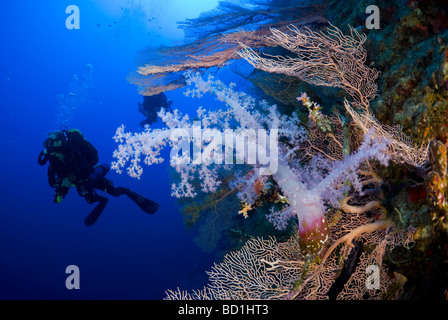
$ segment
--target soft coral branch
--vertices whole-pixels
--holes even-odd
[[[269,106],[265,103],[260,104],[263,113],[255,109],[255,100],[246,94],[235,91],[232,86],[226,86],[222,83],[211,78],[205,80],[198,74],[186,74],[187,81],[195,86],[187,92],[190,96],[202,97],[206,93],[212,93],[229,108],[225,111],[221,110],[208,112],[200,108],[197,115],[209,129],[229,129],[231,123],[238,125],[234,131],[236,139],[245,139],[242,129],[256,130],[261,129],[278,130],[278,135],[287,141],[288,145],[270,144],[269,154],[275,153],[278,157],[272,160],[277,162],[274,171],[269,172],[278,186],[282,194],[287,197],[289,204],[288,215],[280,214],[270,219],[280,226],[285,224],[281,221],[276,221],[294,216],[298,219],[300,240],[304,250],[316,254],[320,254],[329,238],[329,230],[325,216],[325,201],[337,201],[344,193],[337,189],[343,180],[351,179],[353,186],[359,180],[355,172],[364,160],[376,159],[386,164],[387,156],[383,153],[387,145],[386,141],[373,142],[368,135],[363,145],[359,148],[358,152],[328,166],[329,172],[325,174],[319,171],[315,173],[320,179],[320,183],[314,186],[301,178],[304,167],[299,163],[291,163],[288,154],[290,148],[307,142],[306,131],[300,126],[296,117],[288,117],[280,115],[274,106]],[[121,126],[117,131],[116,140],[123,143],[114,155],[118,160],[113,166],[119,170],[129,160],[131,170],[127,172],[138,176],[142,173],[139,166],[139,157],[145,157],[145,163],[149,165],[162,161],[159,157],[161,148],[168,144],[177,147],[178,140],[170,138],[175,129],[183,128],[188,134],[195,129],[188,116],[181,116],[177,110],[172,113],[162,110],[159,115],[168,127],[164,129],[147,129],[143,134],[126,134]],[[220,166],[229,169],[235,166],[227,164],[219,165],[212,161],[197,163],[191,162],[186,156],[179,156],[177,152],[172,153],[171,164],[181,176],[179,184],[173,184],[173,196],[195,196],[196,192],[191,182],[196,176],[201,182],[201,187],[203,192],[214,192],[220,183],[216,168]],[[248,204],[254,203],[254,194],[249,194],[248,189],[254,189],[267,170],[258,163],[252,165],[254,172],[249,180],[246,175],[238,177],[233,185],[240,189],[240,199],[247,199]],[[268,141],[271,133],[257,136]],[[209,145],[205,142],[200,145],[201,151],[206,150]]]

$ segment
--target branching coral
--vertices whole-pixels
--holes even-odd
[[[166,290],[166,299],[185,300],[230,299],[234,300],[247,299],[328,299],[328,292],[337,277],[337,273],[341,270],[344,259],[347,258],[354,239],[362,237],[368,243],[378,245],[372,252],[363,252],[361,262],[343,289],[338,295],[338,299],[362,299],[367,291],[370,299],[380,299],[390,294],[391,284],[398,283],[400,289],[404,283],[403,277],[397,274],[391,280],[382,261],[385,250],[390,250],[397,245],[408,245],[412,240],[413,228],[401,232],[397,230],[389,220],[379,220],[368,224],[365,216],[354,216],[350,225],[354,228],[343,236],[333,241],[331,245],[327,250],[320,263],[316,263],[301,254],[300,247],[294,236],[286,242],[278,243],[274,237],[266,240],[256,238],[248,241],[244,247],[238,251],[227,254],[222,262],[213,266],[212,270],[208,273],[210,281],[208,285],[202,289],[190,292],[178,290]],[[372,265],[377,267],[380,271],[380,288],[371,288],[367,283],[367,277],[366,268]],[[342,224],[347,225],[347,221],[341,221],[331,228],[335,235]],[[337,252],[336,247],[343,247]],[[396,297],[396,293],[388,298]]]
[[[179,23],[180,28],[185,30],[186,37],[195,39],[208,37],[218,34],[226,34],[236,30],[247,29],[251,30],[262,25],[268,25],[278,23],[284,21],[290,21],[299,22],[312,21],[316,19],[323,19],[322,14],[325,9],[325,2],[321,1],[305,1],[261,0],[253,1],[229,0],[227,1],[220,1],[215,9],[200,14],[198,18],[188,20]]]
[[[378,76],[378,71],[370,68],[364,64],[367,56],[363,45],[367,37],[351,27],[349,35],[345,35],[337,28],[332,26],[325,32],[315,32],[305,27],[301,30],[291,24],[288,34],[271,27],[272,36],[266,37],[272,42],[294,53],[296,56],[292,57],[261,55],[243,43],[241,43],[242,50],[237,53],[256,68],[269,72],[282,73],[300,78],[302,80],[314,85],[340,88],[346,91],[353,99],[353,105],[369,113],[369,101],[373,99],[377,91],[377,86],[375,81]]]
[[[269,143],[269,152],[271,159],[269,167],[265,167],[259,162],[254,165],[257,171],[249,180],[245,174],[236,179],[233,185],[239,189],[238,197],[250,204],[255,203],[254,195],[251,191],[263,176],[272,175],[283,195],[287,197],[289,204],[282,212],[276,213],[272,220],[279,225],[293,216],[298,218],[300,239],[303,250],[318,254],[322,251],[329,237],[329,231],[325,217],[325,209],[324,202],[335,203],[343,196],[345,189],[339,186],[345,181],[351,181],[352,186],[359,186],[360,182],[356,171],[365,160],[376,159],[386,166],[388,158],[384,153],[387,148],[387,140],[373,140],[367,135],[363,145],[354,153],[337,162],[327,163],[324,175],[319,170],[314,170],[313,176],[320,176],[319,180],[307,181],[306,176],[301,175],[302,170],[300,163],[292,167],[287,158],[288,148],[275,139],[277,134],[291,146],[298,146],[307,140],[305,131],[299,126],[297,117],[281,116],[274,106],[262,105],[265,115],[253,109],[255,105],[253,99],[245,94],[239,93],[221,83],[209,78],[206,82],[197,74],[188,74],[186,79],[197,87],[186,92],[190,95],[199,97],[208,92],[212,92],[230,108],[226,111],[222,110],[207,113],[202,108],[197,111],[204,127],[212,132],[220,133],[216,130],[229,130],[231,122],[238,124],[238,128],[233,131],[232,146],[234,141],[249,141],[260,147]],[[193,197],[197,194],[191,182],[195,175],[201,180],[201,190],[205,192],[215,192],[221,183],[216,171],[219,166],[230,168],[229,163],[223,164],[223,155],[224,141],[216,138],[202,141],[194,155],[203,161],[191,161],[189,153],[179,155],[179,147],[190,150],[190,142],[196,143],[194,136],[195,124],[190,122],[188,116],[182,116],[176,109],[172,114],[163,110],[158,114],[168,128],[152,130],[148,128],[144,133],[135,134],[125,133],[122,127],[117,130],[116,141],[121,143],[114,154],[117,160],[112,167],[119,172],[129,161],[128,174],[139,177],[143,170],[139,163],[142,156],[148,165],[162,161],[159,155],[161,149],[168,143],[172,145],[176,151],[172,151],[170,163],[180,175],[181,179],[178,184],[173,184],[172,195],[178,197]],[[254,164],[248,160],[251,155],[247,153],[242,155],[243,163]],[[247,135],[247,130],[262,133],[262,135]],[[271,131],[267,135],[264,128]],[[230,164],[234,164],[232,155]]]
[[[186,32],[186,36],[194,41],[179,46],[159,48],[148,48],[140,52],[137,59],[138,71],[129,76],[128,80],[139,87],[140,95],[152,95],[177,88],[186,84],[182,74],[186,71],[202,71],[214,67],[221,67],[240,57],[236,53],[239,43],[243,43],[248,46],[256,48],[275,46],[265,37],[269,32],[269,27],[275,27],[283,31],[288,23],[307,24],[315,22],[326,24],[326,20],[322,16],[324,6],[302,2],[298,3],[290,3],[282,1],[258,1],[257,5],[239,1],[221,1],[216,9],[206,13],[195,19],[189,19],[179,24]]]
[[[341,88],[351,96],[352,102],[345,100],[344,105],[347,111],[352,117],[355,124],[361,129],[364,134],[373,129],[377,137],[391,139],[390,150],[393,160],[419,167],[424,166],[428,160],[428,145],[415,146],[410,139],[402,132],[400,127],[383,126],[374,117],[369,107],[370,102],[375,96],[377,92],[377,86],[375,82],[378,76],[378,71],[365,65],[366,57],[366,52],[363,45],[366,40],[365,35],[350,27],[350,35],[345,35],[336,27],[332,26],[328,28],[326,32],[316,32],[306,28],[300,29],[292,25],[288,33],[272,28],[272,35],[267,39],[294,53],[293,57],[261,55],[243,43],[241,43],[242,50],[237,53],[255,67],[268,72],[281,73],[296,77],[313,85]]]
[[[180,183],[173,184],[172,195],[178,197],[195,197],[198,189],[191,182],[195,178],[203,192],[215,192],[220,185],[217,168],[233,169],[235,162],[223,162],[226,144],[218,138],[223,131],[232,129],[232,143],[237,140],[266,146],[264,157],[269,153],[271,162],[250,162],[250,153],[237,156],[238,162],[252,165],[251,174],[237,174],[233,186],[246,209],[251,208],[259,195],[256,191],[266,175],[271,175],[281,194],[288,200],[279,211],[277,206],[267,218],[281,229],[292,216],[298,220],[298,232],[287,243],[279,243],[274,239],[267,240],[255,239],[248,242],[242,250],[231,253],[209,273],[211,284],[202,290],[186,293],[179,291],[168,291],[168,298],[259,299],[292,298],[315,299],[325,298],[353,244],[355,238],[377,247],[371,252],[364,252],[359,266],[350,279],[360,289],[354,292],[348,286],[340,297],[358,297],[367,293],[368,285],[360,280],[369,263],[375,263],[384,278],[386,273],[381,261],[387,246],[391,247],[412,241],[413,229],[399,230],[385,213],[379,200],[366,194],[375,192],[381,180],[365,162],[372,160],[386,166],[389,160],[421,167],[427,160],[427,146],[417,147],[397,128],[383,126],[373,117],[369,105],[377,90],[375,81],[379,72],[364,65],[367,56],[362,46],[366,37],[352,28],[347,36],[334,26],[324,33],[290,27],[290,35],[274,28],[266,41],[277,44],[295,53],[295,57],[260,55],[246,45],[239,54],[257,68],[270,72],[276,72],[295,76],[312,84],[334,87],[346,90],[352,101],[345,100],[344,104],[358,130],[356,148],[347,148],[346,132],[341,119],[327,117],[321,113],[319,107],[304,96],[300,99],[309,107],[311,127],[308,132],[299,125],[298,117],[281,115],[275,107],[263,102],[257,105],[253,98],[211,78],[204,80],[199,74],[185,73],[186,84],[196,85],[186,91],[189,96],[199,97],[212,92],[227,108],[209,112],[199,107],[197,115],[209,137],[199,143],[195,140],[196,124],[176,110],[172,112],[162,111],[158,114],[168,128],[152,130],[148,128],[141,134],[125,133],[123,127],[118,129],[115,138],[120,144],[114,155],[117,159],[112,168],[119,171],[129,163],[128,174],[138,177],[142,174],[141,157],[148,165],[161,162],[160,150],[169,143],[173,148],[170,163],[180,175]],[[382,287],[370,297],[379,297],[389,289],[387,278]],[[304,150],[313,157],[305,161],[297,154]],[[180,154],[180,150],[189,150],[193,142],[193,162],[189,152]],[[328,139],[329,143],[319,144],[322,139]]]

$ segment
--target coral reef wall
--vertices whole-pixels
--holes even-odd
[[[394,191],[389,194],[389,203],[404,221],[410,221],[419,228],[416,234],[417,244],[412,253],[412,258],[403,258],[403,253],[398,253],[404,261],[389,260],[393,266],[393,270],[399,270],[409,278],[403,298],[447,298],[448,267],[446,261],[448,253],[447,239],[448,230],[446,222],[448,215],[446,203],[447,190],[446,169],[446,146],[448,146],[448,1],[418,0],[399,0],[394,2],[388,1],[378,1],[374,3],[380,10],[380,29],[367,29],[364,25],[365,18],[364,9],[372,3],[365,1],[351,1],[351,5],[336,1],[329,1],[326,16],[332,23],[341,27],[348,24],[363,30],[367,35],[366,47],[368,55],[367,63],[381,72],[378,81],[379,88],[378,97],[372,101],[371,106],[378,120],[383,124],[402,126],[404,132],[418,143],[431,143],[430,152],[431,161],[426,171],[418,174],[404,169],[398,170],[393,178]],[[405,179],[415,179],[414,184],[403,188]]]

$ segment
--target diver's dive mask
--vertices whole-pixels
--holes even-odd
[[[62,148],[68,140],[67,136],[65,132],[51,132],[48,136],[48,137],[44,142],[43,144],[45,151],[43,152],[47,153],[51,153],[57,150]]]

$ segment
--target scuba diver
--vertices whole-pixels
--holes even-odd
[[[158,210],[159,205],[151,200],[147,199],[128,189],[123,187],[114,187],[113,182],[105,177],[110,168],[109,164],[104,164],[96,165],[98,161],[98,152],[91,143],[87,141],[79,130],[73,129],[62,128],[58,131],[50,132],[47,139],[43,142],[44,150],[40,152],[38,159],[38,163],[43,166],[49,161],[48,174],[48,181],[50,186],[55,188],[54,199],[54,203],[60,203],[68,193],[71,186],[76,186],[78,193],[90,204],[99,202],[89,215],[84,220],[85,224],[89,226],[94,224],[97,220],[107,204],[108,198],[98,195],[95,188],[115,197],[125,194],[139,206],[146,213],[153,214]]]
[[[150,125],[157,121],[157,112],[159,112],[162,107],[168,110],[172,111],[171,108],[172,100],[167,98],[163,92],[158,94],[150,96],[144,96],[144,99],[143,103],[138,103],[139,107],[139,111],[147,118],[139,123],[143,127],[146,125]]]

